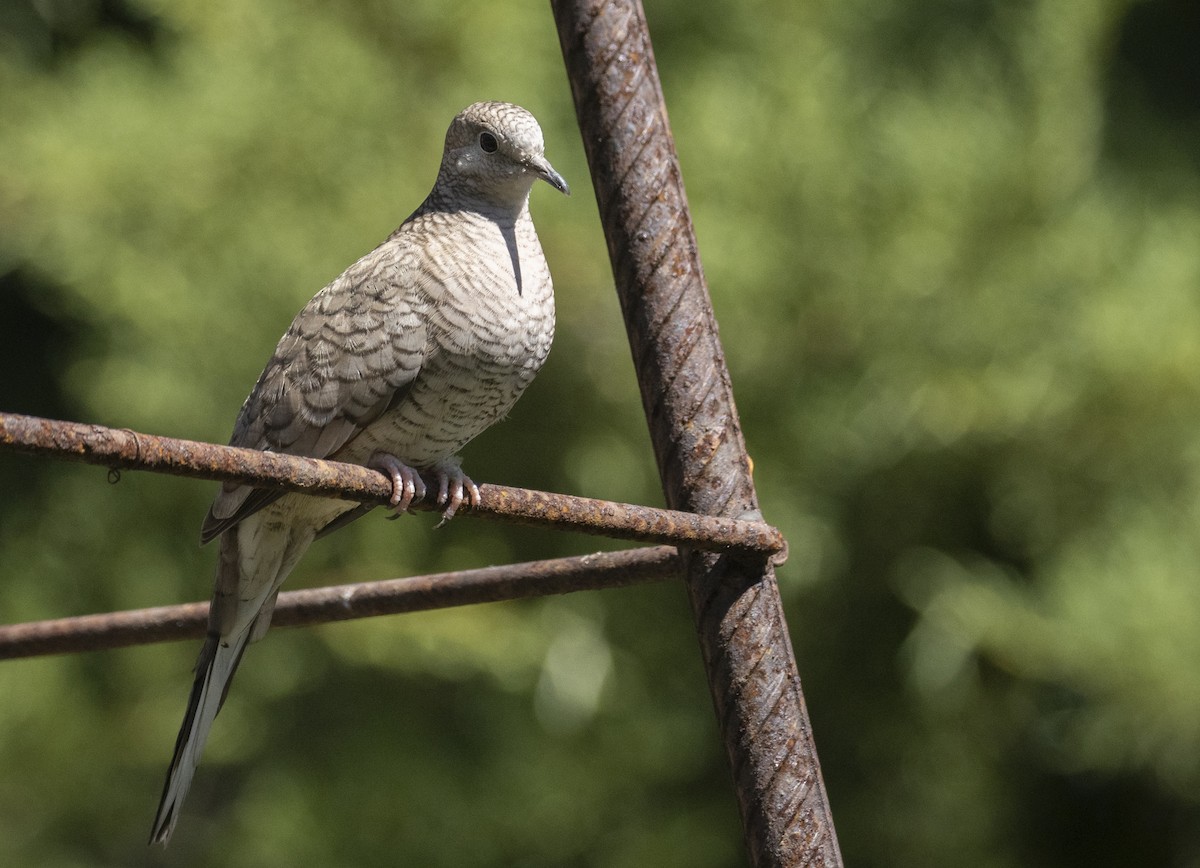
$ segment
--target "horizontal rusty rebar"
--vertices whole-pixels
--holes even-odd
[[[303,626],[368,617],[639,584],[678,577],[682,568],[678,552],[668,545],[394,579],[280,593],[272,621],[273,626]],[[202,637],[206,631],[209,603],[193,603],[0,626],[0,660],[55,654],[102,650]]]
[[[393,490],[389,479],[380,472],[357,465],[158,436],[119,429],[0,412],[0,448],[70,459],[117,469],[133,469],[276,488],[385,506]],[[472,514],[520,524],[556,528],[620,539],[719,551],[743,550],[767,554],[781,553],[786,546],[778,530],[762,522],[715,517],[483,483],[479,507],[460,509],[460,515]],[[437,512],[435,503],[415,503],[412,508]]]

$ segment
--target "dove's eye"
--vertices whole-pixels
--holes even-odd
[[[498,149],[498,142],[494,135],[486,131],[480,133],[479,139],[479,143],[482,150],[487,153],[495,153]]]

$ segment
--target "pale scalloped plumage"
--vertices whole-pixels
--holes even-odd
[[[544,158],[542,130],[526,110],[508,103],[486,102],[470,105],[450,123],[437,180],[425,202],[386,240],[319,292],[295,318],[239,413],[230,445],[367,464],[381,454],[395,465],[449,474],[462,488],[457,453],[468,442],[506,414],[536,374],[549,352],[555,326],[551,278],[527,207],[531,187],[539,177],[565,193],[568,187]],[[209,630],[150,840],[167,843],[211,726],[247,643],[266,633],[278,588],[316,535],[356,514],[358,504],[226,485],[215,500],[202,528],[202,541],[219,538],[220,550]]]

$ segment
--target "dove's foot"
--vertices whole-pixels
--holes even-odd
[[[441,462],[432,469],[439,481],[436,503],[445,507],[442,513],[442,519],[436,527],[440,527],[454,517],[458,509],[466,501],[470,507],[478,507],[481,495],[478,486],[463,472],[457,458],[450,458]]]
[[[389,503],[397,516],[406,512],[413,502],[421,501],[427,495],[427,488],[418,471],[402,462],[390,453],[376,452],[369,461],[367,466],[385,473],[391,479],[393,488]]]
[[[453,457],[437,463],[430,470],[439,481],[435,502],[444,507],[438,527],[450,520],[464,503],[474,508],[479,505],[481,495],[478,487],[462,470],[457,458]],[[389,453],[376,452],[366,465],[387,474],[392,482],[393,490],[389,503],[397,516],[407,511],[412,504],[423,500],[428,494],[426,485],[419,472]]]

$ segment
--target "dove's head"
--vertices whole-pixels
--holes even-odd
[[[528,111],[513,104],[501,102],[478,102],[466,108],[455,117],[448,130],[438,183],[447,185],[457,193],[476,196],[501,206],[523,206],[533,185],[539,178],[569,196],[568,184],[545,158],[543,135],[538,123]]]

